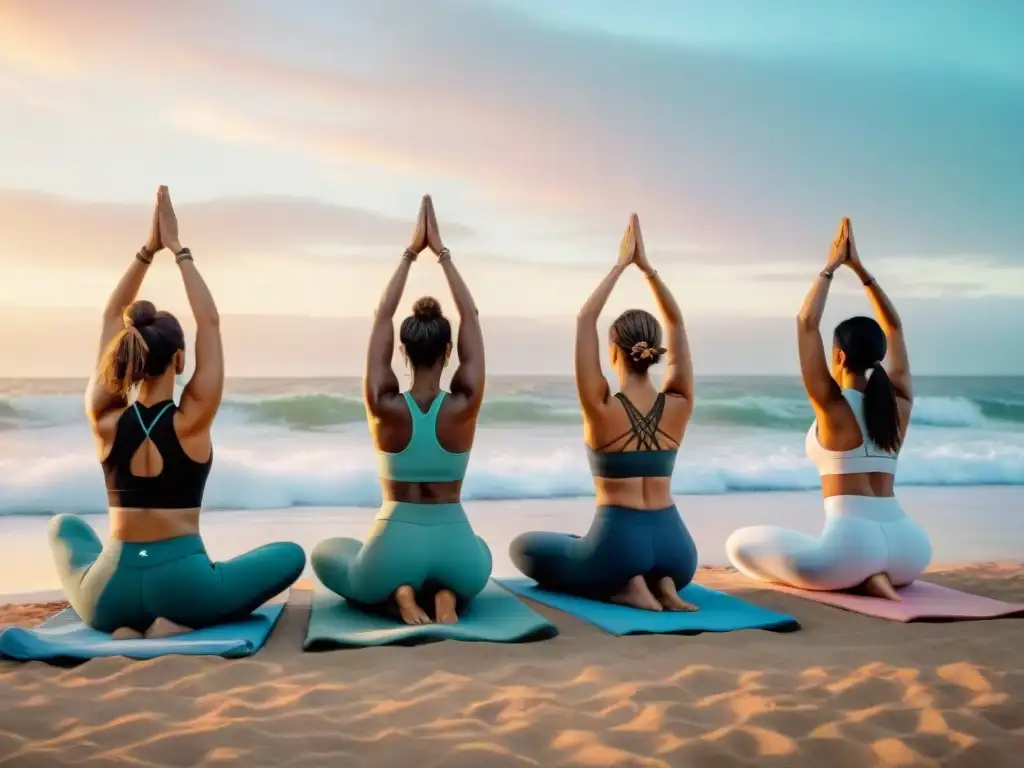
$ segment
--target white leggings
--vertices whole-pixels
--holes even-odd
[[[727,556],[735,568],[751,578],[809,590],[832,591],[856,587],[875,574],[886,573],[894,586],[903,586],[919,578],[929,564],[932,552],[929,540],[924,531],[906,515],[894,497],[833,496],[825,499],[826,522],[820,539],[777,526],[755,526],[736,530],[726,541]]]

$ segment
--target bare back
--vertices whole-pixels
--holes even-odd
[[[849,403],[842,397],[822,411],[817,420],[817,438],[823,448],[830,451],[850,451],[861,447],[867,438],[863,433]],[[821,476],[823,498],[846,495],[876,497],[893,497],[895,475],[881,472],[866,473],[830,474]],[[913,401],[897,396],[900,418],[900,431],[901,441],[907,436]]]
[[[600,408],[584,410],[584,440],[587,447],[598,452],[625,451],[675,450],[681,445],[692,411],[692,401],[670,392],[665,392],[663,409],[656,424],[651,423],[652,440],[648,442],[634,438],[634,424],[627,410],[627,406],[616,398],[609,398]],[[620,506],[636,509],[662,509],[672,504],[671,477],[608,478],[595,476],[594,481],[598,504]],[[641,415],[650,415],[660,395],[653,386],[628,388],[622,392]]]
[[[407,449],[413,436],[413,416],[409,407],[417,407],[421,414],[426,414],[440,391],[426,396],[409,391],[411,403],[402,395],[390,397],[367,409],[373,443],[378,452],[397,455]],[[468,453],[473,446],[480,402],[453,394],[446,394],[440,406],[434,426],[434,436],[438,446],[445,451],[454,454]],[[440,482],[412,482],[381,477],[383,500],[424,504],[456,503],[460,501],[462,479]]]

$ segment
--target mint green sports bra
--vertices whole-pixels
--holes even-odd
[[[426,414],[421,410],[409,392],[403,392],[409,411],[412,424],[411,436],[407,445],[401,452],[393,453],[378,451],[378,469],[380,478],[403,482],[448,482],[462,480],[466,474],[470,452],[454,453],[445,450],[439,443],[436,434],[436,420],[446,393],[442,391],[437,395]]]

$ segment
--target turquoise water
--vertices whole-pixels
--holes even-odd
[[[259,379],[230,381],[215,429],[217,456],[207,493],[207,508],[248,509],[305,506],[375,506],[380,500],[358,379],[344,379]],[[799,381],[793,377],[699,378],[696,409],[677,466],[673,485],[677,493],[719,493],[816,488],[818,477],[803,453],[803,436],[813,417]],[[593,489],[581,443],[580,419],[573,380],[567,378],[501,377],[490,381],[464,493],[466,499],[499,499],[589,496]],[[899,483],[911,485],[1024,485],[1024,378],[976,377],[917,377],[912,427],[901,459]],[[0,381],[0,514],[47,514],[53,511],[103,512],[106,508],[102,479],[82,411],[83,381]]]

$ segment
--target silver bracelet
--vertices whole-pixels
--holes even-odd
[[[189,248],[183,247],[176,255],[175,262],[180,265],[183,262],[187,260],[189,261],[193,261],[193,257],[191,252]]]
[[[416,261],[418,255],[408,247],[403,253],[402,258],[407,261],[412,262]]]
[[[443,263],[451,259],[451,255],[450,251],[447,247],[443,247],[438,256],[438,264]]]
[[[153,255],[146,247],[142,247],[137,253],[135,257],[138,261],[146,265],[152,265]]]
[[[645,273],[647,279],[650,280],[658,276],[658,272],[656,269],[652,269],[649,273]]]

